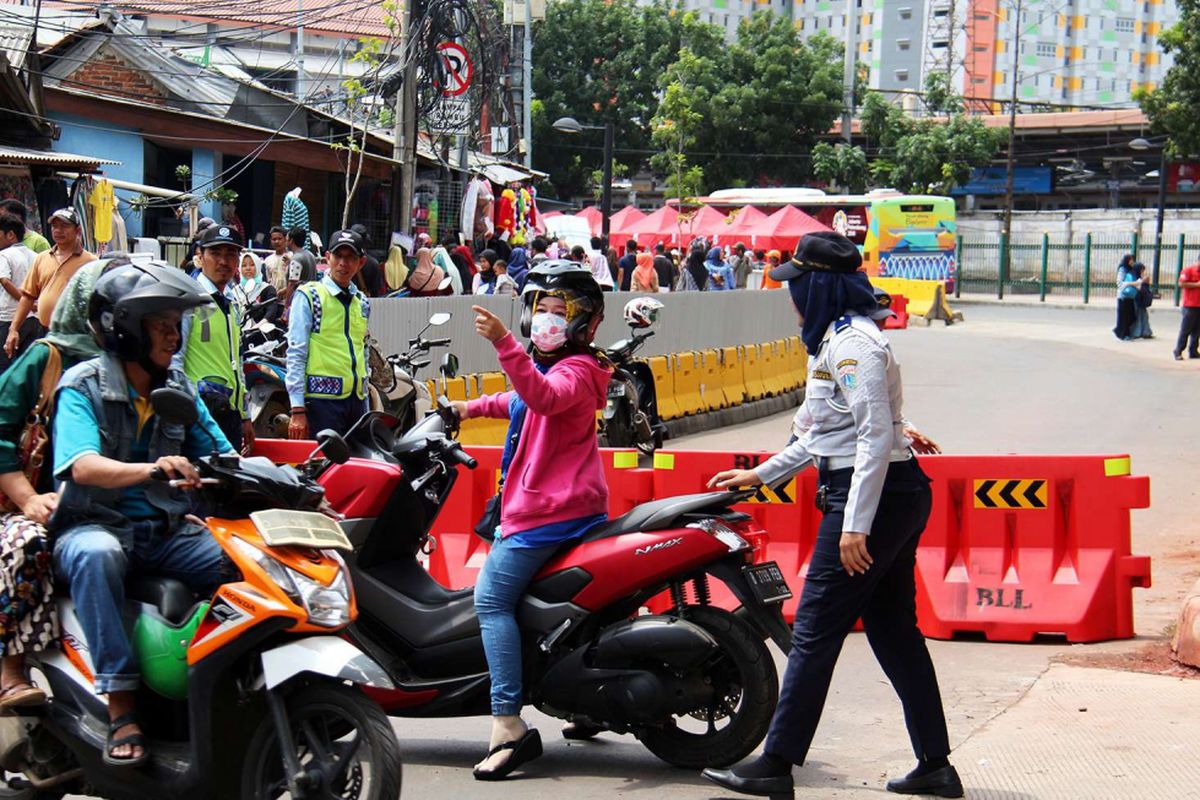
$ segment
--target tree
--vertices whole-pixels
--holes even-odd
[[[944,119],[914,120],[878,93],[871,92],[865,99],[860,119],[862,131],[877,154],[869,167],[873,183],[908,192],[944,194],[969,179],[974,168],[988,164],[999,148],[1003,133],[986,127],[979,118],[953,113]]]
[[[827,142],[820,142],[814,146],[812,153],[812,170],[815,177],[852,194],[862,193],[866,188],[868,180],[867,157],[861,147],[839,143],[833,146]]]
[[[688,166],[703,165],[704,182],[708,188],[742,185],[759,180],[776,180],[788,183],[800,182],[811,174],[809,161],[804,156],[840,115],[842,90],[842,47],[824,34],[803,42],[788,18],[761,11],[740,22],[737,39],[731,45],[705,38],[706,31],[699,27],[681,30],[684,48],[663,77],[663,93],[654,124],[659,152],[651,162],[661,172],[680,153],[686,153]],[[692,127],[679,121],[683,113],[703,123]],[[657,132],[673,123],[675,128],[669,136]]]
[[[1200,116],[1195,112],[1200,106],[1200,0],[1178,0],[1179,21],[1161,34],[1159,41],[1164,53],[1175,57],[1159,88],[1152,91],[1140,89],[1134,94],[1151,123],[1152,132],[1169,136],[1168,154],[1173,155],[1185,155],[1200,152]]]
[[[590,131],[573,138],[553,130],[553,121],[567,115],[592,125],[614,122],[618,153],[644,151],[650,146],[650,122],[658,106],[659,78],[675,60],[679,51],[684,15],[677,7],[661,0],[643,8],[633,0],[560,0],[548,3],[545,20],[534,25],[533,89],[537,98],[531,106],[535,168],[548,172],[560,195],[581,194],[589,190],[591,172],[602,167],[602,133]]]

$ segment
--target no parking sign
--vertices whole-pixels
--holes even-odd
[[[455,42],[442,42],[437,48],[440,61],[443,69],[440,79],[435,81],[444,96],[451,97],[460,96],[467,92],[470,87],[473,75],[473,64],[467,50],[461,45]]]

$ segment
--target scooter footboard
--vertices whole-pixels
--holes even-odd
[[[383,668],[353,644],[344,639],[332,636],[313,636],[297,640],[264,652],[261,656],[266,688],[273,689],[302,673],[321,675],[340,681],[349,681],[359,685],[382,689],[393,689],[394,685]]]

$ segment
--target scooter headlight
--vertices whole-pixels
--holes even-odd
[[[339,569],[335,577],[327,587],[280,562],[265,551],[234,536],[232,541],[239,552],[249,557],[270,576],[291,599],[305,608],[309,623],[326,627],[339,627],[350,623],[350,590],[344,562],[336,552],[329,550],[321,551],[338,563]]]

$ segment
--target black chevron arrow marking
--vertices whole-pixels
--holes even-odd
[[[1023,494],[1024,499],[1028,502],[1031,507],[1036,508],[1045,508],[1045,504],[1037,494],[1045,486],[1045,481],[1041,480],[1034,480]]]
[[[1000,496],[1009,507],[1019,507],[1020,505],[1012,493],[1017,488],[1019,481],[1010,481],[1005,482],[999,493]]]
[[[993,480],[984,480],[976,490],[975,495],[976,499],[985,507],[990,508],[996,508],[996,503],[987,495],[995,484],[997,482]]]

